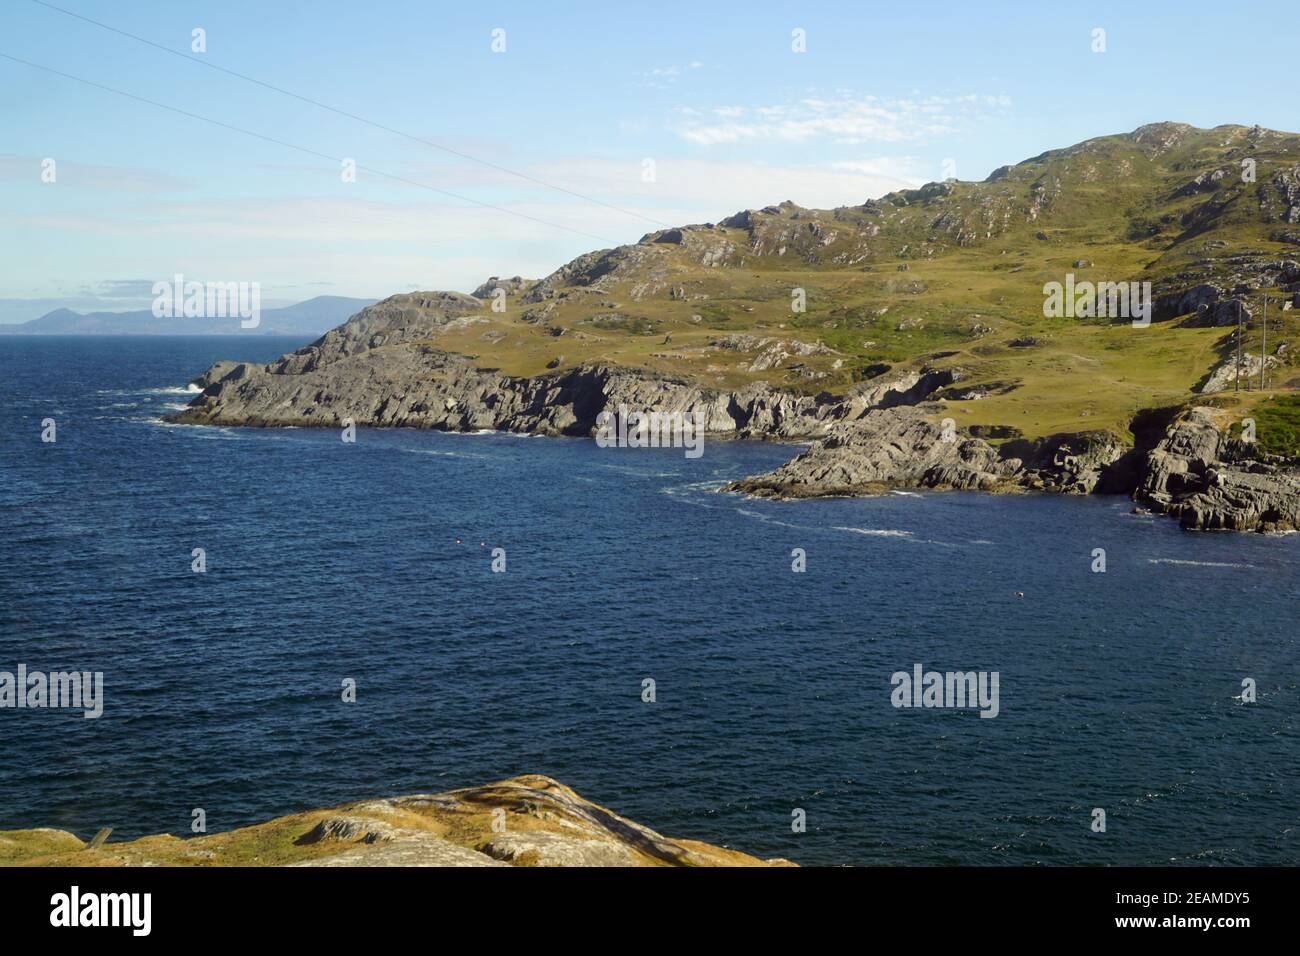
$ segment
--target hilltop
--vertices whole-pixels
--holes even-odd
[[[543,279],[491,278],[469,294],[434,292],[395,296],[369,307],[313,344],[264,367],[220,363],[198,380],[205,392],[177,421],[232,424],[361,424],[590,434],[595,414],[608,404],[707,409],[709,431],[743,437],[827,440],[816,452],[836,468],[816,467],[797,484],[775,479],[744,487],[766,493],[863,493],[889,482],[926,486],[1136,491],[1145,479],[1145,457],[1192,408],[1212,409],[1225,432],[1246,417],[1258,419],[1260,445],[1248,449],[1204,448],[1202,461],[1287,467],[1256,454],[1294,455],[1295,313],[1281,308],[1300,297],[1300,135],[1239,125],[1204,130],[1178,123],[1160,123],[1058,149],[999,169],[982,182],[947,181],[825,211],[785,203],[742,211],[720,221],[658,230],[631,244],[584,254]],[[1151,324],[1136,328],[1129,317],[1047,318],[1045,285],[1064,282],[1151,283]],[[963,440],[955,448],[881,461],[870,437],[911,425],[901,406],[936,425],[949,417]],[[1273,489],[1262,514],[1197,511],[1197,526],[1288,527],[1300,514],[1272,499],[1292,492]],[[1237,391],[1236,328],[1244,323],[1242,377],[1258,386],[1264,292],[1270,293],[1266,390]]]

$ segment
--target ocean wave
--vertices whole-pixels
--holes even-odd
[[[493,456],[468,452],[462,452],[428,449],[399,448],[398,450],[406,453],[451,458],[489,460]]]
[[[142,393],[147,394],[198,394],[203,390],[192,383],[179,387],[165,387],[143,390]]]
[[[1256,569],[1254,565],[1232,562],[1215,562],[1167,558],[1149,558],[1148,563],[1217,568]]]
[[[165,420],[159,417],[132,418],[131,421],[169,429],[181,429],[194,437],[205,439],[249,440],[232,432],[230,427],[171,422]]]
[[[646,471],[626,466],[622,466],[607,464],[602,464],[597,467],[636,477],[658,478],[677,477],[681,476],[681,472],[654,472]]]
[[[666,486],[660,489],[661,493],[667,494],[671,496],[680,496],[703,492],[716,493],[728,483],[724,480],[706,480],[704,481],[692,482],[680,485]]]
[[[781,527],[789,528],[799,530],[817,530],[806,526],[792,524],[774,519],[767,515],[761,513],[748,510],[739,507],[736,512],[743,516],[752,518],[763,522]]]
[[[913,532],[895,529],[873,529],[853,527],[835,526],[833,530],[837,530],[870,536],[886,537],[909,538],[913,537]]]
[[[726,486],[726,481],[711,480],[661,487],[658,492],[671,498],[697,507],[712,508],[718,508],[723,506],[704,499],[704,495],[712,496]]]
[[[192,384],[181,386],[158,387],[138,389],[107,389],[97,390],[95,394],[123,396],[167,394],[198,394],[203,390]]]

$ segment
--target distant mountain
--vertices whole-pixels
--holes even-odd
[[[373,300],[335,296],[319,296],[290,306],[262,309],[259,326],[249,329],[241,328],[240,318],[157,318],[149,311],[79,313],[68,309],[58,309],[31,321],[10,325],[0,325],[0,335],[112,335],[117,334],[146,335],[294,335],[317,336],[338,325],[362,309],[372,304]]]

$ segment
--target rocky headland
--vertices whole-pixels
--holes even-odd
[[[485,786],[444,792],[366,800],[277,818],[259,825],[184,839],[163,834],[125,842],[84,842],[73,834],[55,829],[0,831],[0,866],[421,866],[460,867],[793,866],[784,859],[762,860],[741,852],[691,840],[669,838],[587,800],[555,780],[541,775],[525,775]]]
[[[656,231],[631,244],[584,254],[540,280],[492,278],[473,291],[398,294],[362,310],[319,339],[268,364],[218,362],[194,381],[202,392],[172,421],[197,425],[414,427],[452,431],[500,430],[543,435],[592,436],[602,411],[693,412],[709,437],[806,443],[809,448],[778,469],[732,483],[728,491],[786,498],[876,494],[891,487],[1075,494],[1124,494],[1194,530],[1291,531],[1300,527],[1300,388],[1295,372],[1300,294],[1300,136],[1254,127],[1158,123],[1041,154],[977,181],[934,183],[833,210],[808,209],[786,202],[707,223]],[[1152,285],[1145,322],[1107,313],[1117,283]],[[1050,316],[1044,294],[1063,279],[1080,292],[1078,315]],[[1248,160],[1257,178],[1236,174]]]
[[[618,408],[696,413],[709,436],[811,443],[808,449],[775,471],[734,482],[726,490],[769,497],[792,498],[880,494],[891,488],[982,491],[1126,494],[1194,530],[1283,531],[1300,527],[1300,468],[1295,460],[1258,453],[1250,442],[1229,436],[1229,424],[1216,408],[1196,406],[1138,417],[1131,447],[1107,432],[1070,433],[1032,440],[959,430],[938,398],[966,395],[961,367],[921,368],[854,386],[846,396],[802,395],[758,382],[728,392],[644,370],[593,365],[526,378],[479,367],[469,358],[437,348],[439,333],[484,311],[485,304],[467,295],[445,293],[396,296],[369,308],[315,342],[267,365],[219,362],[193,381],[202,391],[185,410],[170,417],[175,423],[242,426],[413,427],[452,431],[502,430],[529,434],[590,436],[601,412]]]

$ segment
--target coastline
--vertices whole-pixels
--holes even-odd
[[[592,437],[598,414],[615,407],[695,414],[708,440],[754,440],[810,446],[780,468],[730,483],[725,490],[774,498],[861,497],[893,490],[976,490],[994,493],[1116,494],[1178,520],[1186,530],[1285,532],[1300,529],[1300,474],[1294,461],[1259,453],[1253,443],[1231,436],[1231,422],[1209,403],[1140,412],[1133,420],[1131,446],[1108,431],[1065,433],[1037,439],[1004,436],[998,443],[957,429],[946,405],[964,370],[929,366],[861,384],[844,396],[796,394],[758,382],[733,391],[705,388],[683,379],[623,367],[589,366],[527,379],[504,375],[422,342],[411,347],[414,331],[365,347],[349,322],[318,341],[265,365],[219,361],[190,383],[200,390],[186,409],[163,417],[168,423],[250,427],[409,427],[460,433],[495,431],[537,436]]]

